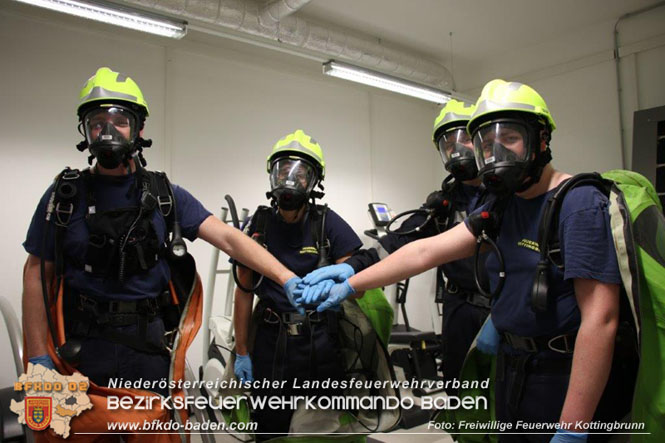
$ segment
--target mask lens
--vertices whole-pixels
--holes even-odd
[[[120,107],[101,107],[92,110],[85,115],[84,120],[84,125],[85,135],[89,145],[98,140],[103,141],[104,137],[115,136],[120,136],[129,141],[133,140],[137,136],[138,130],[136,117],[129,111]]]
[[[311,191],[316,183],[317,178],[315,168],[307,162],[301,159],[288,157],[280,159],[273,163],[271,170],[270,179],[271,189],[279,188],[297,190],[307,193]]]
[[[459,128],[454,128],[443,133],[438,142],[438,149],[445,166],[449,161],[474,156],[473,149],[473,145],[470,137],[463,126]]]
[[[476,157],[480,167],[494,163],[510,161],[515,162],[523,162],[528,160],[528,139],[526,127],[523,124],[511,122],[497,122],[483,126],[475,132],[473,139],[473,143],[476,153]]]

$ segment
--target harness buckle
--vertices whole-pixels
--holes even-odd
[[[55,207],[54,211],[56,215],[56,225],[63,227],[67,227],[71,219],[72,215],[74,211],[74,204],[70,202],[66,203],[58,202]]]
[[[530,337],[522,337],[518,336],[508,333],[504,333],[504,337],[507,343],[513,348],[518,350],[522,350],[530,353],[534,353],[538,352],[538,347],[534,339]]]
[[[170,214],[172,210],[173,206],[173,201],[170,195],[166,196],[158,196],[157,199],[158,204],[160,209],[160,211],[164,217],[168,217]]]
[[[549,259],[551,263],[555,264],[555,265],[558,269],[563,270],[564,268],[563,261],[561,255],[561,251],[560,247],[553,247],[549,249],[547,254]]]
[[[98,303],[97,301],[91,298],[85,296],[81,294],[79,294],[79,300],[80,306],[82,310],[94,313],[96,315],[98,315],[98,308],[97,310]]]
[[[574,346],[574,339],[572,344],[571,341],[571,337],[567,334],[564,334],[554,337],[548,341],[547,345],[550,350],[564,354],[569,354],[573,352]],[[563,341],[564,348],[558,348],[554,345],[554,341],[562,339]]]
[[[302,327],[304,325],[301,323],[287,323],[286,326],[287,334],[293,336],[303,335]]]
[[[276,312],[269,308],[266,308],[263,313],[263,320],[265,323],[272,324],[279,324],[281,320],[279,316]]]
[[[177,328],[172,330],[164,332],[163,339],[164,343],[164,347],[169,353],[170,355],[173,351],[173,349],[169,344],[173,343],[175,333],[179,331],[178,330]]]
[[[108,313],[111,314],[121,313],[121,305],[119,301],[117,300],[110,300],[108,303]]]
[[[80,171],[76,169],[68,169],[62,173],[61,178],[63,180],[76,180],[81,177],[80,176]]]

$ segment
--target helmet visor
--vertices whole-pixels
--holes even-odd
[[[104,141],[106,137],[110,141],[113,137],[121,136],[128,141],[134,140],[138,135],[139,130],[138,125],[138,121],[134,113],[121,107],[113,106],[108,107],[99,107],[91,110],[85,114],[83,121],[86,140],[91,144],[96,141]]]
[[[284,157],[276,160],[271,166],[270,179],[271,189],[284,188],[302,191],[308,193],[313,189],[318,179],[317,173],[315,167],[308,162],[300,158],[292,157]]]
[[[487,165],[502,162],[525,162],[529,160],[528,144],[528,132],[526,126],[520,122],[493,122],[479,128],[473,135],[473,143],[475,150],[479,169]]]
[[[444,132],[438,140],[437,145],[444,165],[446,165],[452,160],[460,160],[464,158],[474,158],[473,146],[471,138],[464,127],[457,127]]]

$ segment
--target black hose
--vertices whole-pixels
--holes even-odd
[[[477,237],[474,258],[474,278],[476,286],[480,293],[486,297],[492,298],[499,295],[501,292],[505,283],[506,276],[504,259],[500,250],[494,241],[483,231],[482,234]],[[485,290],[481,285],[479,277],[480,271],[479,267],[480,261],[480,251],[483,243],[487,243],[493,250],[496,254],[499,265],[499,280],[496,289],[490,293]]]
[[[434,215],[434,210],[428,209],[419,208],[402,212],[390,220],[390,222],[386,225],[385,230],[388,234],[408,235],[413,233],[418,232],[426,226],[432,219]],[[394,231],[390,229],[391,225],[399,219],[403,217],[412,214],[421,214],[426,215],[425,221],[420,225],[410,230],[406,231]]]
[[[257,283],[251,288],[247,288],[241,283],[237,273],[237,268],[238,262],[234,259],[231,267],[232,273],[236,286],[244,292],[249,293],[254,293],[259,287],[262,284],[264,276],[261,275]],[[235,203],[232,197],[228,194],[224,197],[228,204],[233,226],[237,229],[240,229],[240,223]]]

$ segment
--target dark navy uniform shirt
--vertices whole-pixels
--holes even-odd
[[[165,259],[161,258],[156,265],[144,273],[133,275],[121,284],[117,281],[94,276],[84,271],[82,267],[72,266],[71,263],[84,263],[88,244],[88,228],[85,221],[86,211],[85,199],[87,194],[85,180],[80,179],[78,193],[79,198],[64,237],[65,273],[65,282],[68,287],[87,295],[100,298],[128,300],[158,296],[167,286],[170,276],[170,270]],[[94,189],[95,203],[97,212],[138,206],[140,197],[134,185],[135,174],[116,177],[92,174],[91,179]],[[46,250],[42,251],[42,242],[45,223],[46,207],[54,186],[51,184],[41,199],[34,214],[23,246],[28,253],[53,262],[55,255],[54,237],[55,230],[52,218],[47,234]],[[176,201],[178,220],[181,226],[183,236],[191,241],[195,240],[200,225],[211,213],[185,189],[173,185],[173,190]],[[160,211],[156,209],[153,216],[153,221],[160,243],[164,242],[167,232],[166,223]]]
[[[266,239],[268,251],[284,265],[300,277],[304,276],[317,268],[318,256],[314,239],[312,238],[311,225],[309,217],[298,223],[288,223],[273,209],[267,223],[266,230]],[[362,243],[351,227],[337,214],[329,209],[326,216],[325,225],[326,237],[330,243],[329,257],[332,263],[361,247]],[[267,302],[269,307],[280,312],[291,312],[296,311],[288,300],[281,285],[265,277],[256,292],[260,299]],[[248,231],[249,236],[254,233],[254,227],[251,222]]]
[[[549,286],[551,293],[556,295],[554,304],[547,312],[536,314],[531,307],[531,292],[537,263],[539,259],[538,238],[538,228],[547,200],[555,190],[550,191],[533,199],[523,199],[514,195],[507,205],[497,243],[504,257],[506,269],[506,282],[501,294],[493,300],[491,312],[494,325],[500,331],[528,337],[551,336],[574,331],[580,326],[580,314],[574,293],[573,279],[578,278],[592,279],[607,283],[622,284],[610,228],[607,197],[591,185],[573,188],[565,197],[560,214],[559,236],[565,268],[563,272],[551,264]],[[486,264],[492,289],[497,288],[499,267],[495,255],[490,252]],[[485,210],[487,205],[483,205],[478,211]]]

